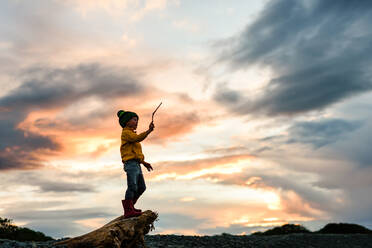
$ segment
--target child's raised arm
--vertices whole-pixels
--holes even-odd
[[[131,142],[140,142],[144,140],[154,129],[154,124],[151,122],[147,131],[143,132],[138,135],[135,133],[129,130],[123,130],[121,138],[126,141]]]

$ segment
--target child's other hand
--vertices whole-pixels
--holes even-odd
[[[155,126],[154,125],[152,121],[149,126],[149,130],[152,131],[153,131]]]
[[[154,169],[152,168],[154,167],[150,166],[152,165],[146,162],[143,162],[143,164],[147,169],[149,172]]]

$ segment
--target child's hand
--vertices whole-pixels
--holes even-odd
[[[146,167],[149,172],[154,169],[153,168],[151,165],[152,164],[146,163],[148,162],[143,161],[143,165]]]
[[[154,125],[152,121],[149,126],[149,130],[152,131],[154,130]]]

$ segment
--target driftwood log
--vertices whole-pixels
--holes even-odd
[[[59,242],[54,244],[57,247],[80,248],[122,248],[127,247],[129,248],[141,246],[145,247],[144,240],[144,235],[155,228],[154,227],[153,222],[158,218],[158,214],[148,210],[143,212],[141,216],[124,219],[124,215],[115,219],[98,229],[84,235]]]

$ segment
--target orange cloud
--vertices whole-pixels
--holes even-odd
[[[272,169],[267,170],[264,165],[257,167],[256,158],[248,154],[242,154],[238,155],[234,155],[185,161],[165,161],[154,164],[155,171],[146,175],[151,181],[178,180],[186,180],[205,179],[211,182],[226,185],[235,185],[263,192],[258,200],[265,204],[271,215],[261,217],[263,218],[278,218],[280,223],[291,220],[306,221],[316,218],[323,218],[325,213],[323,209],[317,201],[326,196],[323,192],[316,191],[303,184],[296,184],[296,179],[292,178],[294,176],[298,177],[298,175],[289,174],[286,176],[282,174],[276,176],[272,174]],[[274,222],[257,224],[259,220],[249,221],[249,226],[267,226],[275,224]],[[272,212],[280,213],[273,217]],[[230,208],[229,212],[225,215],[229,215],[232,210]],[[286,173],[284,170],[280,173]],[[306,193],[302,192],[306,189]],[[217,214],[221,215],[221,211]]]
[[[212,174],[212,175],[219,174],[218,172],[225,174],[229,174],[234,173],[234,170],[241,170],[233,166],[241,161],[248,161],[253,159],[254,157],[248,154],[243,154],[241,155],[235,155],[219,157],[208,158],[192,160],[188,161],[167,161],[156,163],[154,172],[149,175],[151,180],[159,180],[172,178],[173,179],[190,179],[202,177],[207,177]]]
[[[189,113],[168,114],[170,113],[163,114],[161,119],[157,120],[156,127],[156,132],[148,138],[149,142],[159,143],[165,143],[170,137],[175,138],[186,134],[192,132],[193,128],[201,124],[202,120],[197,112],[187,112]]]
[[[116,111],[111,111],[101,117],[91,118],[91,124],[74,124],[66,120],[56,117],[59,110],[53,111],[50,110],[46,111],[32,112],[19,126],[22,130],[29,131],[54,138],[62,147],[61,155],[66,157],[81,154],[90,153],[95,158],[112,149],[120,147],[120,140],[121,128],[117,122]],[[202,121],[196,113],[188,113],[175,115],[167,114],[163,114],[162,118],[157,121],[156,126],[156,130],[144,141],[154,144],[164,144],[168,142],[173,142],[176,138],[186,134],[192,132],[193,128],[199,125],[202,125]],[[142,124],[137,132],[145,131],[144,123],[149,123],[150,119],[146,116],[140,117]],[[140,109],[139,114],[146,111]]]
[[[30,107],[24,110],[24,119],[17,123],[17,128],[26,134],[31,132],[51,139],[60,146],[58,150],[43,154],[45,161],[51,160],[56,158],[71,159],[77,156],[86,156],[86,158],[97,158],[114,149],[118,149],[120,145],[120,138],[121,128],[118,123],[116,112],[120,109],[135,111],[140,117],[138,132],[146,131],[150,122],[152,112],[162,98],[166,99],[155,117],[155,131],[143,142],[158,145],[164,145],[178,140],[183,136],[192,132],[197,126],[210,125],[218,116],[215,111],[210,113],[213,103],[203,100],[196,100],[184,93],[175,92],[170,93],[152,86],[144,85],[140,80],[141,69],[136,69],[129,73],[127,68],[123,68],[123,72],[119,72],[120,68],[93,64],[64,68],[41,68],[36,70],[46,82],[48,78],[48,71],[56,72],[57,76],[52,76],[52,80],[58,81],[61,77],[66,84],[57,84],[55,88],[52,83],[36,83],[32,84],[34,99],[39,99],[35,97],[49,91],[59,97],[44,98],[40,105],[37,100],[30,100]],[[27,84],[26,80],[19,88],[20,93],[12,93],[11,98],[21,102]],[[83,78],[83,84],[87,87],[75,87],[73,83],[76,75]],[[112,79],[108,85],[108,89],[103,88],[100,80],[104,80],[108,74]],[[66,91],[67,96],[63,97],[56,93],[62,90]],[[94,75],[89,76],[84,72],[89,69]],[[35,151],[35,157],[40,156],[40,152]],[[26,76],[32,78],[32,73]],[[145,73],[147,68],[142,69]],[[126,82],[121,84],[122,79]]]
[[[143,142],[147,143],[164,145],[164,144],[176,141],[181,137],[193,131],[196,126],[203,125],[209,125],[215,118],[207,114],[205,109],[191,109],[187,112],[181,112],[176,109],[180,108],[185,110],[189,104],[196,105],[195,101],[184,94],[170,94],[154,89],[152,90],[146,90],[141,97],[132,96],[124,97],[119,106],[119,98],[115,99],[107,106],[102,106],[98,104],[96,109],[91,109],[87,108],[86,112],[66,113],[67,106],[48,108],[30,112],[22,123],[19,124],[19,128],[25,131],[30,131],[54,138],[62,146],[61,156],[66,157],[86,154],[96,158],[111,150],[120,147],[120,138],[121,128],[118,123],[116,112],[120,109],[135,111],[140,117],[139,124],[137,132],[142,132],[146,130],[151,120],[151,114],[158,103],[159,95],[163,95],[168,94],[168,102],[164,102],[155,117],[155,131]],[[171,108],[167,105],[172,103]]]

